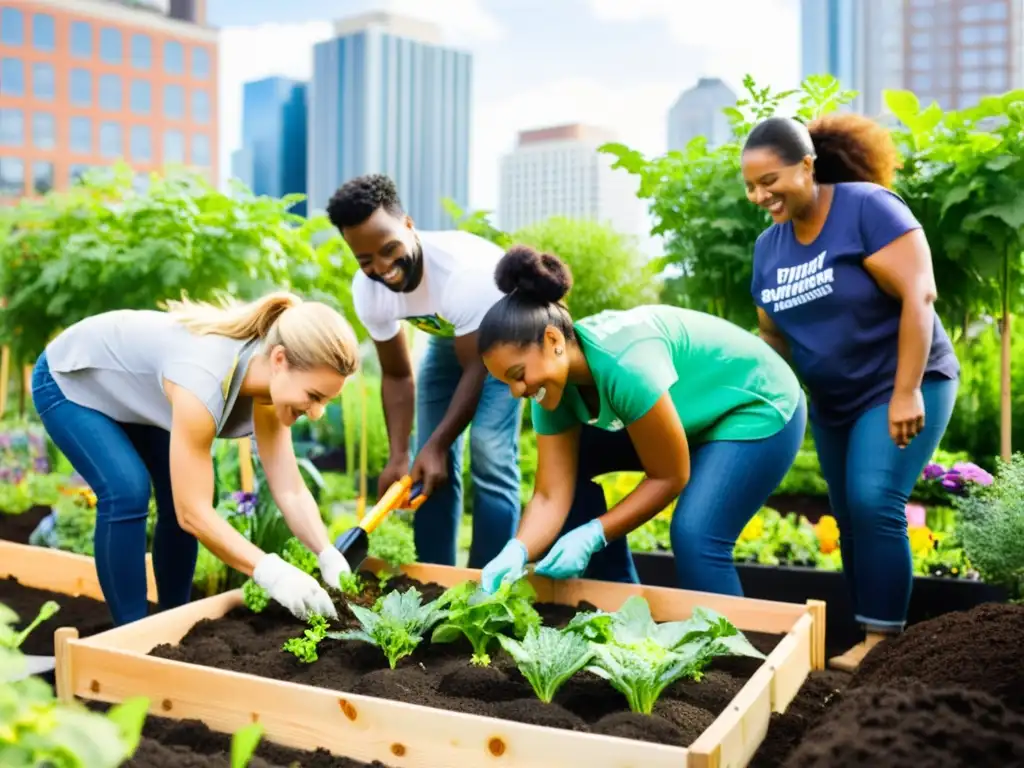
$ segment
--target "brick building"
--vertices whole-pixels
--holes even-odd
[[[43,193],[52,188],[64,188],[88,168],[110,165],[124,159],[141,175],[166,165],[185,164],[205,169],[212,181],[218,179],[217,32],[202,23],[203,4],[190,4],[186,14],[179,3],[151,0],[0,0],[0,197],[9,201],[24,194]]]

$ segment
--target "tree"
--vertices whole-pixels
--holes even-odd
[[[133,172],[124,165],[87,174],[83,182],[65,191],[25,200],[0,214],[0,292],[7,302],[0,316],[0,336],[12,348],[13,360],[24,363],[38,355],[55,333],[85,317],[118,308],[155,308],[161,301],[186,293],[201,301],[228,294],[248,299],[275,287],[326,298],[352,317],[348,279],[354,266],[344,258],[344,244],[324,218],[303,219],[286,211],[303,197],[295,194],[279,199],[255,196],[239,184],[230,195],[220,192],[198,173],[184,172],[161,178],[154,175],[145,193],[132,189]]]

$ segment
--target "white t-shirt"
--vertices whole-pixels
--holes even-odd
[[[425,333],[445,337],[459,337],[475,332],[485,314],[504,294],[498,289],[494,278],[496,266],[503,253],[500,247],[476,235],[461,231],[417,231],[423,252],[423,274],[420,284],[411,293],[395,292],[368,277],[361,271],[356,273],[352,287],[354,307],[360,321],[375,341],[387,341],[398,335],[401,320],[406,320]]]

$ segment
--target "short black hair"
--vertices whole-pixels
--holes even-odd
[[[387,212],[396,217],[404,216],[405,212],[401,202],[394,182],[385,174],[368,174],[351,179],[343,184],[330,199],[327,206],[327,214],[331,222],[339,231],[362,224],[382,206]]]
[[[785,164],[797,164],[807,155],[815,156],[816,152],[812,138],[806,126],[797,120],[789,117],[775,116],[766,119],[756,125],[749,134],[744,145],[744,150],[767,148],[773,151]]]
[[[498,262],[495,274],[496,285],[505,295],[488,310],[478,327],[478,352],[482,355],[496,345],[506,343],[525,346],[542,342],[548,325],[558,328],[569,342],[575,339],[573,323],[563,300],[573,285],[570,268],[553,254],[539,252],[525,245],[517,245],[509,250]]]

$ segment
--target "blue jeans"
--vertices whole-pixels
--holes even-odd
[[[888,427],[888,404],[879,405],[865,412],[850,425],[825,427],[812,423],[812,431],[823,476],[828,484],[830,504],[839,528],[843,567],[856,619],[872,632],[898,632],[905,624],[913,582],[912,558],[907,531],[906,506],[915,483],[938,447],[954,408],[958,387],[958,380],[927,381],[921,387],[925,406],[925,427],[905,449],[898,448],[890,438]]]
[[[677,501],[670,530],[678,587],[682,589],[741,596],[742,589],[733,558],[733,548],[744,526],[761,508],[792,466],[803,440],[807,419],[806,401],[801,397],[800,405],[785,427],[768,438],[746,441],[713,441],[690,446],[690,480]],[[606,513],[607,507],[602,489],[592,478],[611,471],[642,471],[640,460],[626,431],[610,432],[585,425],[581,432],[579,464],[574,500],[562,534]],[[614,540],[593,556],[583,577],[618,582],[639,582],[626,537]]]
[[[487,375],[470,428],[470,472],[473,490],[473,534],[468,566],[479,569],[497,555],[517,530],[521,511],[519,449],[522,402],[512,396],[507,386]],[[462,478],[464,435],[460,435],[448,451],[449,480],[426,500],[414,515],[414,535],[419,562],[455,565],[459,526],[463,510],[463,489]],[[418,376],[416,406],[417,451],[421,448],[445,416],[463,372],[452,339],[431,337]]]
[[[170,434],[161,428],[144,425],[119,423],[99,412],[68,401],[53,378],[44,352],[39,358],[32,373],[32,401],[49,436],[91,488],[97,497],[96,527],[94,533],[95,560],[100,585],[116,626],[125,624],[148,616],[146,565],[146,528],[152,486],[156,493],[157,515],[153,546],[153,563],[161,610],[189,602],[198,548],[197,540],[177,523],[171,488],[169,456]]]

